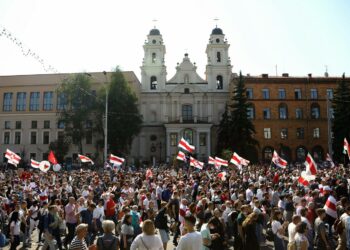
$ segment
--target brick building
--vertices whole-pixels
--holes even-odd
[[[338,77],[314,77],[310,74],[305,77],[291,77],[287,74],[283,74],[281,77],[269,76],[265,73],[260,76],[249,76],[245,77],[245,84],[247,91],[247,96],[253,107],[248,111],[248,115],[253,121],[256,131],[256,138],[259,142],[258,155],[259,160],[266,161],[270,161],[274,149],[284,158],[290,161],[303,161],[307,152],[311,153],[315,160],[324,160],[329,149],[328,140],[332,132],[328,130],[331,120],[333,111],[331,105],[331,101],[338,82],[342,78]],[[232,81],[231,88],[232,89],[236,80]],[[327,96],[329,100],[327,109]],[[350,77],[346,79],[350,81]]]

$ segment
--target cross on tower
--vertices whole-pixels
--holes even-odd
[[[215,21],[216,29],[217,27],[217,22],[219,21],[219,17],[218,19],[217,17],[213,19]]]
[[[154,24],[154,28],[156,28],[156,22],[159,20],[153,19],[152,21]]]

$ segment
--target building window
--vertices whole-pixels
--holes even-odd
[[[334,119],[334,109],[333,108],[329,108],[329,117],[332,119]]]
[[[4,138],[3,143],[6,144],[10,144],[10,132],[4,132]]]
[[[296,110],[296,119],[303,119],[303,113],[301,108],[296,108],[295,112]]]
[[[295,98],[296,100],[300,100],[302,97],[301,89],[296,89],[294,90]]]
[[[185,88],[184,90],[184,94],[189,94],[190,92],[189,88]]]
[[[285,89],[279,89],[278,92],[278,98],[281,99],[285,99],[286,97],[286,93]]]
[[[18,92],[17,95],[16,107],[16,111],[25,111],[26,109],[26,93],[24,92]]]
[[[15,144],[21,144],[21,132],[17,132],[19,131],[15,132]]]
[[[30,153],[30,159],[31,159],[35,160],[36,158],[36,153]]]
[[[48,153],[43,153],[42,156],[42,160],[48,160]]]
[[[302,146],[301,146],[297,148],[296,151],[297,161],[301,162],[304,161],[305,161],[306,155],[307,154],[306,149]]]
[[[92,129],[93,125],[93,124],[92,120],[86,120],[85,123],[85,128],[88,129]]]
[[[4,93],[3,106],[3,111],[12,111],[12,97],[13,93]]]
[[[314,128],[313,131],[313,138],[320,138],[320,129],[318,128]]]
[[[281,131],[281,139],[287,139],[288,137],[288,129],[286,128],[282,128]]]
[[[255,111],[254,113],[254,108],[251,104],[251,106],[247,108],[247,118],[250,119],[254,119],[254,115]]]
[[[37,121],[31,121],[31,128],[33,129],[37,129]]]
[[[267,139],[271,139],[271,128],[264,128],[264,138]]]
[[[178,142],[177,133],[171,133],[170,136],[170,146],[177,146],[178,144]]]
[[[207,144],[206,140],[207,136],[207,133],[200,133],[199,136],[199,140],[200,146],[206,146]]]
[[[265,147],[263,150],[263,160],[266,161],[271,161],[274,149],[270,147]]]
[[[155,63],[156,61],[156,53],[153,52],[152,55],[152,63]]]
[[[253,99],[253,89],[251,88],[247,88],[246,91],[246,95],[247,99]]]
[[[155,76],[151,76],[150,81],[150,86],[151,90],[153,90],[157,89],[157,77]]]
[[[311,106],[311,118],[314,119],[319,119],[320,117],[320,106],[316,103],[312,103]]]
[[[263,111],[263,119],[267,120],[270,119],[271,119],[271,115],[270,108],[264,108]]]
[[[223,89],[223,77],[220,75],[219,75],[216,77],[217,89]]]
[[[327,91],[327,97],[332,100],[333,98],[333,89],[329,89],[325,90]]]
[[[190,75],[186,74],[184,76],[184,83],[187,84],[189,83],[189,76]]]
[[[283,103],[279,105],[279,119],[288,119],[288,108],[286,104],[284,103]]]
[[[86,144],[92,144],[92,140],[93,136],[92,130],[90,130],[86,132],[86,139],[85,137],[86,141]]]
[[[66,93],[58,93],[57,98],[57,110],[61,111],[66,110],[67,106],[67,98],[65,94]]]
[[[65,123],[63,122],[65,121],[59,120],[57,124],[57,128],[60,129],[64,129],[65,127]]]
[[[30,102],[29,107],[30,111],[39,111],[40,101],[40,92],[31,92],[30,95]]]
[[[304,128],[297,128],[296,133],[297,139],[304,139]]]
[[[49,144],[50,136],[48,131],[44,131],[46,132],[43,132],[43,144]]]
[[[43,109],[43,110],[47,111],[51,111],[53,107],[53,92],[51,91],[47,91],[49,92],[44,92]]]
[[[262,95],[263,99],[270,99],[269,89],[262,89]]]
[[[191,129],[185,129],[183,135],[184,139],[189,143],[192,145],[193,145],[193,130]]]
[[[37,142],[37,133],[34,131],[31,132],[31,137],[30,138],[31,144],[36,144]]]
[[[44,129],[49,129],[50,127],[50,121],[49,120],[45,120],[44,123]]]
[[[221,62],[221,53],[219,52],[217,52],[217,62]]]
[[[187,105],[182,105],[182,115],[183,121],[191,121],[192,119],[192,105],[189,105],[185,104]]]
[[[64,132],[62,131],[58,131],[57,135],[57,139],[60,141],[62,141],[64,138]]]
[[[314,99],[318,99],[318,94],[317,89],[311,89],[310,92],[310,98],[316,100]]]
[[[9,121],[5,121],[4,127],[6,128],[4,129],[10,129],[11,127],[11,122]]]
[[[15,124],[15,128],[17,129],[21,129],[21,121],[16,121]]]

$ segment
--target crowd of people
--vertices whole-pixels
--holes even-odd
[[[201,170],[186,166],[176,167],[163,166],[151,169],[108,168],[52,171],[44,173],[32,168],[23,169],[17,168],[2,169],[0,173],[0,201],[1,245],[9,244],[11,249],[17,249],[21,244],[29,250],[34,240],[44,249],[69,249],[73,250],[106,249],[158,250],[176,247],[177,250],[220,250],[229,249],[242,250],[267,249],[268,245],[278,250],[350,249],[350,219],[349,186],[350,172],[348,168],[340,165],[318,171],[315,179],[304,185],[298,181],[303,167],[292,166],[284,169],[266,165],[252,165],[239,169],[231,166],[220,170],[208,166]],[[335,203],[330,202],[330,198],[334,199]]]

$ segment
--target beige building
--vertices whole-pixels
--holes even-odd
[[[0,152],[3,156],[7,148],[20,155],[25,160],[35,159],[41,161],[47,157],[49,143],[56,140],[63,132],[65,125],[57,120],[57,111],[64,106],[58,97],[56,90],[59,85],[69,74],[41,74],[39,75],[30,75],[0,76],[0,96],[2,99],[0,102],[0,127],[1,145]],[[91,137],[87,137],[83,145],[84,153],[88,155],[92,155],[96,152],[95,143],[97,136],[91,133]],[[131,88],[139,95],[140,85],[139,81],[133,72],[123,72],[124,75]],[[90,73],[92,80],[92,87],[95,91],[102,86],[106,82],[106,78],[103,73]],[[72,143],[67,157],[75,160],[78,153],[78,147]],[[107,73],[107,79],[110,79],[110,73]],[[103,152],[100,153],[102,159]]]

